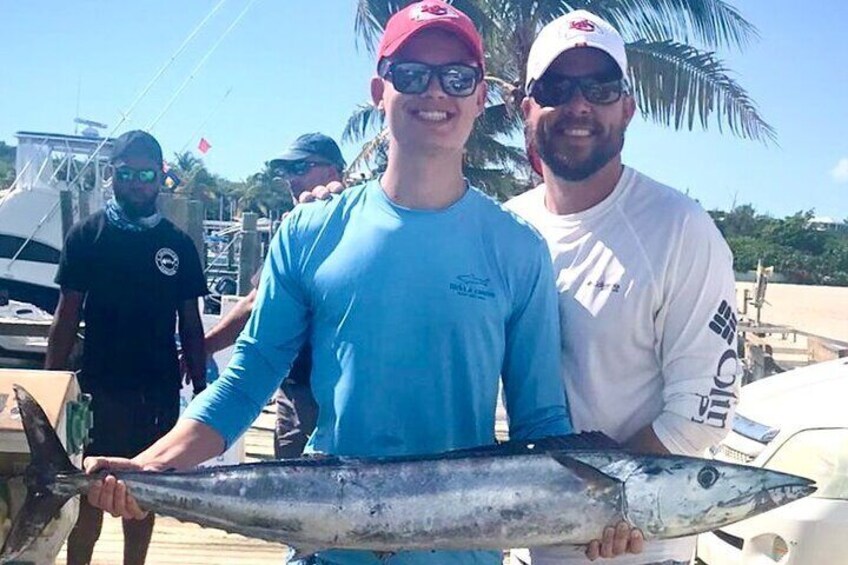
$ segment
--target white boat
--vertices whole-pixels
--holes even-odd
[[[29,132],[17,132],[18,142],[16,160],[17,177],[11,188],[0,196],[0,290],[6,290],[11,299],[33,304],[46,311],[53,312],[58,298],[58,287],[54,282],[63,241],[63,229],[60,197],[61,191],[69,191],[73,205],[72,217],[65,219],[70,223],[88,215],[90,211],[100,209],[108,195],[103,173],[111,150],[111,141],[98,137]]]
[[[0,335],[0,366],[8,366],[15,365],[14,360],[20,361],[23,365],[27,362],[35,363],[39,366],[44,362],[44,355],[47,351],[47,338],[40,336],[22,336]],[[0,321],[50,322],[54,319],[49,313],[31,304],[10,299],[7,304],[0,304]]]

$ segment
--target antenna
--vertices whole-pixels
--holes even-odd
[[[100,135],[99,128],[104,130],[109,127],[105,124],[91,120],[83,119],[78,117],[74,119],[74,123],[87,126],[82,132],[82,136],[87,137],[96,138],[103,137]]]
[[[75,119],[79,119],[80,111],[81,87],[81,74],[78,78],[77,100],[76,101],[76,110]],[[78,129],[76,126],[73,134],[78,135]]]

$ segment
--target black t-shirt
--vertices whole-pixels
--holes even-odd
[[[81,385],[84,390],[137,390],[171,388],[175,390],[180,387],[175,338],[177,312],[181,302],[208,294],[206,282],[195,246],[190,237],[164,218],[155,228],[139,232],[122,230],[110,225],[102,210],[74,226],[69,232],[63,249],[56,281],[61,287],[86,293],[83,316],[86,324]]]

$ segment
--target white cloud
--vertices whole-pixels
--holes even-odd
[[[831,170],[831,175],[834,180],[839,183],[848,183],[848,157],[840,159],[836,166]]]

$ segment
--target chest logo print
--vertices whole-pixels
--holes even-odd
[[[466,275],[461,275],[456,277],[455,282],[451,282],[449,286],[451,291],[458,295],[479,300],[487,300],[495,297],[495,293],[489,289],[490,279],[477,277],[471,273]]]
[[[174,276],[178,272],[179,264],[179,258],[176,252],[169,248],[160,248],[155,255],[155,263],[160,272],[167,276]]]

